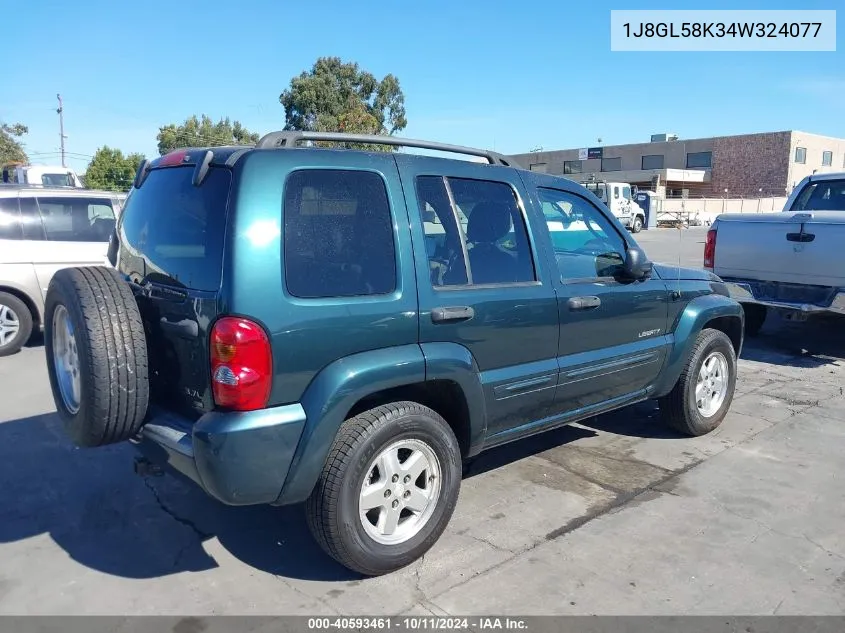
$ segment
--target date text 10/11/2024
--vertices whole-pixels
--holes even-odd
[[[308,619],[308,630],[365,630],[369,629],[381,631],[388,630],[432,630],[436,631],[455,630],[527,630],[527,624],[524,619],[505,617],[480,617],[476,618],[454,617],[410,616],[406,617],[375,617],[371,618],[355,617],[346,618],[342,617],[321,617]]]
[[[822,26],[822,22],[795,22],[778,24],[773,22],[746,23],[700,22],[685,22],[679,25],[673,22],[661,22],[657,23],[647,22],[633,23],[627,22],[622,25],[625,31],[625,37],[644,38],[777,38],[816,38]]]

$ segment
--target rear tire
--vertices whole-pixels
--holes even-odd
[[[368,576],[385,574],[406,566],[424,555],[438,539],[449,522],[457,502],[461,480],[461,452],[453,432],[444,419],[433,410],[414,402],[397,402],[372,409],[345,421],[339,430],[319,480],[306,505],[308,523],[313,535],[325,552],[347,568]]]
[[[64,268],[56,272],[49,285],[45,305],[45,345],[49,379],[55,404],[69,436],[78,446],[93,447],[124,441],[136,435],[140,429],[147,410],[149,395],[146,345],[142,322],[134,297],[128,285],[113,268],[102,267]]]
[[[631,231],[633,233],[638,233],[642,230],[643,226],[643,221],[641,216],[636,216],[632,222]]]
[[[32,315],[26,304],[17,297],[8,293],[0,292],[0,357],[7,356],[17,353],[29,339],[32,333],[33,321]]]
[[[729,410],[735,390],[737,371],[736,355],[730,339],[726,334],[718,330],[708,328],[700,331],[686,365],[672,391],[665,397],[659,400],[660,413],[664,422],[682,433],[691,436],[705,435],[719,426]],[[711,373],[704,367],[706,363],[719,371]]]
[[[767,308],[765,305],[753,304],[742,304],[745,315],[745,334],[750,337],[754,337],[758,335],[765,322],[767,315]]]

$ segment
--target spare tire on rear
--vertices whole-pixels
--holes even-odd
[[[129,286],[113,268],[94,266],[61,269],[55,273],[49,285],[45,303],[45,343],[48,372],[53,396],[58,411],[72,440],[79,446],[92,447],[124,441],[136,435],[141,427],[147,410],[149,393],[146,343],[141,319],[135,299]]]

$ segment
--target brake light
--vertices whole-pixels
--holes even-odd
[[[162,156],[159,160],[159,166],[172,166],[181,164],[187,155],[188,154],[187,150],[177,150]]]
[[[210,356],[213,398],[216,406],[239,411],[248,411],[266,407],[269,398],[272,379],[272,353],[269,339],[261,326],[247,319],[236,317],[225,317],[218,320],[212,328],[210,339]]]
[[[707,234],[704,248],[703,267],[712,270],[714,269],[715,255],[717,232],[715,228],[711,228]]]

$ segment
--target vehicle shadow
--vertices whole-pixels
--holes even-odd
[[[218,568],[219,548],[255,569],[282,577],[318,581],[347,581],[362,578],[326,556],[310,536],[301,506],[275,508],[267,506],[229,507],[214,501],[192,483],[173,476],[139,478],[133,471],[134,449],[126,443],[95,449],[78,449],[67,439],[55,412],[0,423],[0,516],[0,543],[11,543],[46,534],[76,562],[96,571],[125,578],[147,579],[185,572],[200,572]],[[521,459],[597,433],[580,427],[564,427],[487,451],[468,464],[464,477],[474,477]]]
[[[842,333],[845,322],[845,317],[835,316],[814,317],[805,322],[789,322],[771,314],[758,336],[745,338],[741,359],[785,366],[809,368],[838,364],[845,359],[845,337]]]
[[[0,543],[12,543],[47,533],[76,562],[101,572],[127,578],[152,578],[188,571],[195,572],[209,570],[219,566],[212,553],[219,546],[206,543],[214,538],[232,555],[252,567],[279,576],[311,580],[333,581],[359,578],[326,556],[309,535],[302,507],[229,507],[216,502],[192,484],[171,476],[141,478],[133,473],[134,449],[126,443],[95,449],[78,449],[66,438],[57,414],[53,413],[0,423]]]

